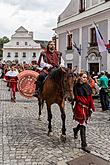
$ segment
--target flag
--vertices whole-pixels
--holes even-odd
[[[74,41],[73,45],[76,49],[79,55],[81,55],[81,48],[78,47]]]
[[[94,21],[94,25],[96,33],[96,37],[99,50],[100,53],[103,52],[107,51],[104,40],[100,31],[99,30],[99,29]]]

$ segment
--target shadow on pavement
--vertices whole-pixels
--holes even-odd
[[[87,154],[85,155],[75,159],[74,160],[67,163],[69,165],[110,165],[110,162],[106,161],[103,159],[91,154]]]

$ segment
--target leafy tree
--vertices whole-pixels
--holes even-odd
[[[9,42],[9,37],[8,39],[5,35],[3,38],[0,38],[0,59],[3,55],[3,51],[2,48],[3,48],[3,44]]]

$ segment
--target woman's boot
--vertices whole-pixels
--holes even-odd
[[[87,147],[86,138],[86,127],[84,125],[80,125],[80,130],[81,142],[81,146],[82,150],[83,150],[88,153],[90,153],[90,149],[91,148]]]
[[[74,135],[74,139],[77,139],[78,137],[78,132],[80,129],[80,124],[78,124],[77,127],[73,128]]]

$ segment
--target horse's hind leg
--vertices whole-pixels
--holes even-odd
[[[38,98],[39,111],[38,116],[39,114],[38,119],[39,120],[41,120],[41,116],[42,104],[42,100]]]
[[[52,118],[51,107],[50,105],[47,105],[47,109],[48,119],[48,136],[50,136],[52,132],[52,128],[51,123]]]

